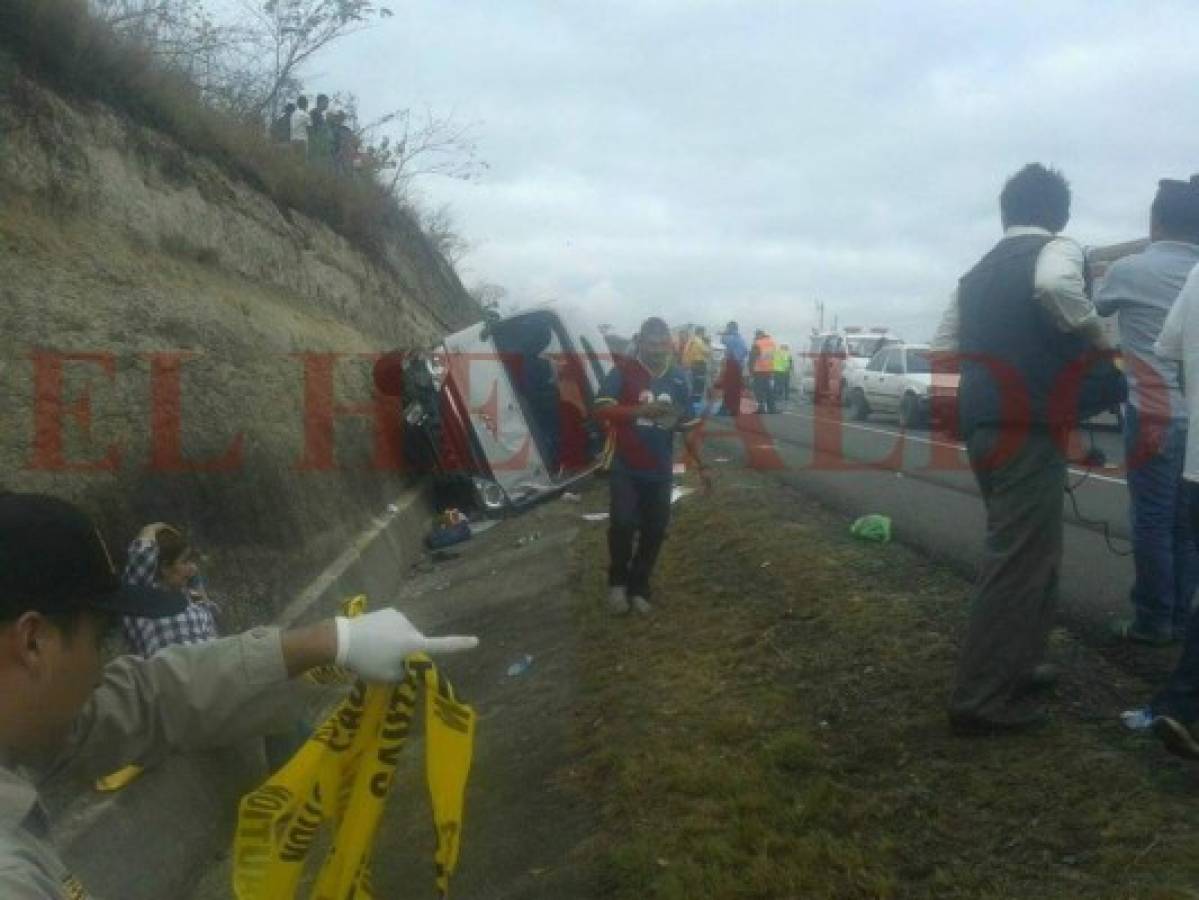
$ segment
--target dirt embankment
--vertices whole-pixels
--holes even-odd
[[[150,129],[130,123],[100,105],[71,103],[16,75],[0,81],[0,467],[0,488],[42,490],[85,502],[112,542],[120,546],[145,520],[183,521],[222,564],[216,574],[230,583],[276,579],[271,548],[286,550],[293,575],[328,555],[324,550],[395,496],[401,475],[377,465],[375,420],[365,415],[326,415],[337,408],[370,408],[369,363],[359,355],[428,342],[477,318],[476,309],[451,269],[416,230],[394,236],[382,261],[369,259],[323,225],[277,205],[209,160],[197,157]]]

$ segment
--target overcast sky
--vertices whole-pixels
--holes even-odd
[[[460,265],[464,280],[501,283],[522,305],[552,298],[590,303],[605,320],[627,330],[648,314],[718,325],[730,318],[795,339],[815,324],[814,300],[822,299],[841,324],[888,325],[910,340],[928,339],[957,277],[998,237],[997,193],[1006,175],[1036,159],[1062,167],[1075,189],[1070,233],[1088,245],[1141,237],[1157,178],[1198,172],[1199,17],[1191,3],[1013,2],[852,3],[649,0],[542,2],[519,0],[393,0],[394,18],[339,45],[309,72],[309,90],[355,90],[365,118],[394,106],[422,104],[478,124],[479,152],[491,167],[479,182],[424,181],[426,203],[450,203],[461,232],[475,247]]]

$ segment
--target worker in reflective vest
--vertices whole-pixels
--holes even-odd
[[[754,395],[759,407],[758,412],[772,414],[777,411],[773,395],[775,345],[772,338],[763,330],[758,330],[755,334],[755,338],[749,361],[753,382]]]
[[[774,366],[773,391],[776,402],[781,401],[789,401],[793,360],[790,347],[787,343],[781,343],[774,354]]]

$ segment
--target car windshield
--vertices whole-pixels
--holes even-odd
[[[850,355],[857,357],[870,358],[883,346],[887,339],[881,336],[859,336],[846,338],[846,342]]]
[[[931,371],[929,355],[927,350],[907,350],[907,374],[927,374]]]

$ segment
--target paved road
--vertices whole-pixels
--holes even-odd
[[[857,515],[875,511],[890,516],[897,535],[972,576],[983,535],[983,506],[960,444],[918,428],[905,432],[894,420],[878,416],[865,423],[845,421],[833,411],[795,403],[780,415],[746,420],[738,441],[721,440],[718,452],[735,453],[755,466],[776,468],[781,479],[819,497],[826,504],[846,511],[846,525]],[[1119,435],[1111,429],[1095,429],[1093,442],[1106,453],[1113,468],[1090,471],[1071,468],[1078,514],[1065,497],[1066,540],[1063,569],[1062,612],[1072,627],[1083,633],[1097,634],[1111,616],[1127,612],[1127,592],[1132,580],[1132,558],[1112,552],[1128,553],[1128,506]],[[1108,523],[1110,543],[1096,526],[1083,521]],[[728,427],[729,419],[716,419],[714,425]]]

